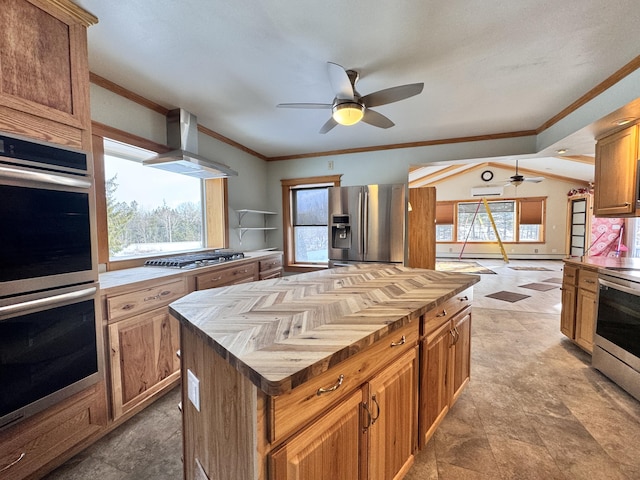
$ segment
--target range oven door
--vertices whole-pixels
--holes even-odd
[[[44,409],[77,392],[99,381],[102,375],[101,333],[96,324],[97,300],[97,283],[78,287],[69,287],[16,297],[0,299],[0,394],[0,429]]]
[[[0,238],[0,296],[8,296],[67,285],[93,282],[97,280],[97,266],[93,260],[92,243],[93,221],[91,213],[93,209],[93,190],[89,177],[62,173],[55,173],[29,167],[0,164]]]
[[[640,399],[640,284],[630,280],[607,276],[601,274],[599,280],[598,312],[596,326],[595,343],[592,361],[593,366],[612,379],[635,397]]]

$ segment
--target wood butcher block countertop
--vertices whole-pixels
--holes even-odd
[[[279,395],[309,380],[419,317],[480,280],[480,276],[458,273],[451,273],[381,264],[349,266],[238,285],[194,292],[170,304],[170,312],[268,395]]]

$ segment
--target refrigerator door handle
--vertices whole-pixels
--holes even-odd
[[[363,220],[362,215],[363,217],[362,195],[363,195],[361,190],[358,195],[358,225],[360,230],[362,231],[363,225]],[[358,254],[362,255],[362,251],[363,245],[361,240],[362,236],[361,235],[358,239]]]
[[[369,214],[368,210],[369,200],[369,196],[368,191],[365,191],[364,196],[364,204],[363,208],[364,214],[364,221],[362,225],[363,231],[363,240],[364,248],[363,246],[364,255],[367,255],[368,245],[368,220]]]

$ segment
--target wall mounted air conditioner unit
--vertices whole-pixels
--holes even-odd
[[[483,186],[481,187],[472,187],[471,191],[471,195],[474,197],[503,196],[503,186]]]

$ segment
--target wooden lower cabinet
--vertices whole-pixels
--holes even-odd
[[[420,391],[419,426],[419,438],[421,447],[426,444],[457,399],[470,379],[471,332],[471,310],[470,306],[465,306],[462,311],[458,312],[436,329],[425,336],[421,343]]]
[[[111,388],[113,416],[115,420],[148,398],[160,392],[170,385],[178,381],[180,377],[180,363],[177,354],[179,347],[179,323],[168,314],[167,306],[111,324],[108,328],[111,359]]]
[[[565,263],[562,288],[562,305],[560,327],[561,332],[588,353],[593,353],[593,341],[595,333],[595,325],[597,313],[598,285],[598,275],[593,266],[569,265]]]
[[[286,480],[363,479],[374,480],[390,480],[403,477],[413,462],[413,454],[416,448],[417,358],[415,347],[393,362],[335,408],[281,446],[271,456],[271,479]]]
[[[449,321],[423,340],[421,348],[420,394],[420,416],[419,420],[420,438],[420,446],[424,446],[448,411],[449,407],[449,393],[447,385],[447,379],[449,364],[449,355],[451,331]]]
[[[413,463],[413,454],[416,450],[417,410],[417,346],[405,354],[368,382],[366,386],[368,393],[366,403],[365,427],[371,413],[371,423],[367,429],[368,437],[364,439],[367,446],[364,458],[367,468],[365,478],[372,480],[390,480],[403,477]],[[324,476],[319,478],[352,478]]]
[[[359,451],[362,432],[361,421],[362,390],[358,390],[314,423],[271,454],[269,479],[285,480],[346,479],[360,480],[364,479]]]
[[[452,351],[451,356],[453,360],[451,367],[451,374],[452,384],[450,405],[453,405],[470,379],[471,329],[471,310],[467,309],[452,320],[452,325],[454,333],[453,343],[451,347]]]
[[[107,421],[104,382],[100,382],[95,385],[26,420],[0,433],[0,480],[33,479],[41,478],[44,474],[62,463],[88,445],[104,431]]]
[[[576,310],[576,318],[575,341],[578,345],[588,352],[592,354],[595,329],[595,325],[597,310],[597,295],[595,292],[581,288],[579,288],[577,293]]]
[[[575,285],[563,283],[562,288],[561,303],[562,301],[561,320],[560,329],[563,334],[572,339],[576,338],[575,337],[576,304],[577,294],[577,289]]]

